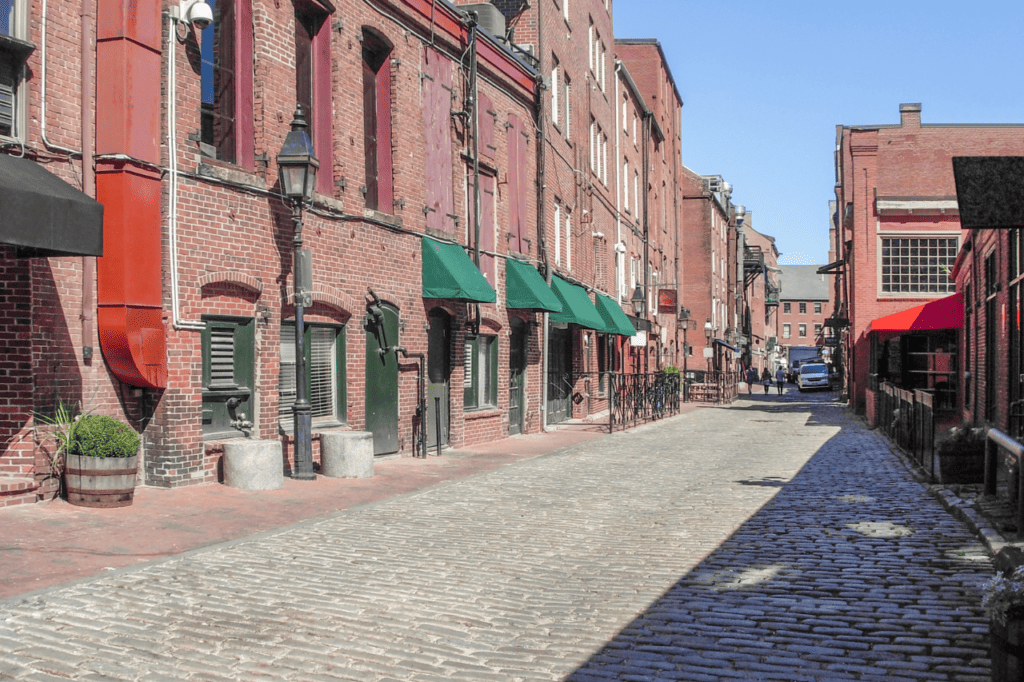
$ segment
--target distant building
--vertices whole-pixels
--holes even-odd
[[[780,336],[780,343],[784,348],[788,346],[817,346],[822,349],[822,355],[827,358],[831,355],[830,348],[826,340],[829,336],[824,321],[832,315],[832,280],[826,275],[816,273],[820,265],[782,265],[780,276],[782,290],[779,296],[779,312],[778,316]]]

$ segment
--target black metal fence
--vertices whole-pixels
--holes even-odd
[[[914,458],[917,463],[928,471],[933,480],[936,474],[935,467],[934,442],[935,424],[934,397],[930,392],[922,390],[904,390],[888,382],[881,382],[878,386],[876,409],[878,427],[895,443]]]
[[[630,427],[642,423],[677,414],[680,409],[682,390],[682,383],[680,375],[675,373],[648,373],[646,374],[611,374],[607,377],[610,381],[609,431]]]

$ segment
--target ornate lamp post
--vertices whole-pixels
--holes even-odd
[[[704,330],[707,342],[707,348],[711,349],[711,340],[713,333],[713,329],[710,318],[708,318],[704,326]],[[712,354],[708,353],[708,373],[710,374],[712,370]]]
[[[304,308],[311,305],[311,253],[302,248],[302,211],[304,202],[311,199],[319,165],[314,152],[300,104],[277,159],[280,187],[283,197],[291,205],[294,225],[293,250],[293,266],[295,309],[295,371],[296,399],[293,407],[294,429],[294,465],[293,478],[301,480],[315,480],[316,475],[313,469],[311,442],[311,406],[309,402],[304,342]]]
[[[643,319],[645,310],[646,297],[642,287],[638,284],[630,298],[635,315],[639,319]],[[646,369],[647,356],[646,349],[646,339],[642,354],[645,371]],[[640,372],[639,360],[636,365],[635,371]]]
[[[688,355],[687,333],[690,317],[690,312],[686,307],[681,307],[679,313],[679,328],[683,330],[684,340],[682,351],[683,359],[683,401],[687,402],[688,397],[686,388],[687,384],[687,377],[688,365],[687,367]]]

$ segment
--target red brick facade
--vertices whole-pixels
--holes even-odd
[[[844,337],[843,355],[852,406],[863,413],[870,379],[871,349],[868,327],[872,320],[954,294],[954,285],[949,276],[953,257],[968,236],[960,227],[951,160],[953,156],[1020,155],[1024,149],[1022,126],[922,124],[920,104],[901,104],[899,125],[837,126],[836,184],[838,257],[845,261],[840,289],[839,315],[851,321]],[[928,262],[902,262],[901,258],[929,258]],[[921,248],[938,249],[939,253],[922,253]]]
[[[476,33],[479,106],[474,112],[469,55],[471,23],[449,7],[424,0],[392,0],[378,8],[355,0],[326,5],[234,0],[235,15],[234,148],[225,147],[221,119],[209,119],[200,39],[186,23],[174,22],[158,0],[132,2],[134,22],[121,22],[124,12],[100,12],[96,110],[97,168],[123,204],[106,206],[107,233],[118,234],[126,266],[120,307],[131,317],[143,286],[158,293],[144,330],[129,324],[124,343],[113,343],[105,311],[109,308],[111,243],[100,265],[99,291],[91,257],[31,257],[0,246],[0,323],[4,451],[0,457],[0,505],[37,500],[56,491],[46,462],[53,443],[32,421],[32,412],[50,413],[58,401],[127,420],[143,434],[141,483],[172,488],[218,481],[224,439],[236,436],[284,442],[286,470],[294,466],[289,406],[281,400],[282,374],[295,312],[293,215],[278,186],[276,161],[300,98],[320,166],[314,199],[303,212],[302,246],[312,254],[312,289],[304,321],[329,335],[337,361],[338,413],[314,425],[313,457],[319,459],[318,434],[326,430],[368,430],[368,359],[377,357],[366,326],[375,296],[396,316],[398,336],[387,344],[427,355],[432,319],[448,318],[448,444],[457,447],[510,435],[511,332],[526,329],[522,433],[536,433],[549,421],[545,314],[505,308],[506,259],[513,256],[616,301],[632,316],[629,256],[647,299],[637,323],[650,328],[644,345],[631,349],[627,338],[569,324],[571,393],[580,395],[559,418],[589,418],[608,410],[606,389],[596,373],[609,370],[653,371],[677,361],[681,340],[674,309],[659,309],[659,291],[682,287],[679,111],[682,104],[657,42],[629,45],[618,63],[610,11],[603,1],[573,2],[566,17],[561,3],[497,3],[513,43],[529,48],[539,62],[482,33]],[[81,183],[82,113],[70,104],[81,93],[79,2],[51,3],[45,56],[38,50],[29,57],[24,154],[90,196],[97,190]],[[480,250],[480,268],[497,294],[497,304],[423,297],[422,242],[430,238]],[[215,325],[234,330],[232,363],[252,374],[235,427],[211,431],[211,339]],[[414,455],[424,420],[418,413],[419,360],[398,357],[395,454]],[[466,347],[478,335],[497,346],[491,378],[468,381]],[[474,148],[479,152],[482,237],[474,241]],[[126,365],[152,362],[149,384],[126,379]],[[28,39],[41,44],[42,19],[31,15]],[[308,23],[305,47],[294,40],[298,20]],[[48,81],[45,94],[34,82],[45,60]],[[126,81],[136,82],[121,99],[108,96]],[[474,113],[480,118],[478,139],[472,136]],[[297,77],[297,59],[308,67]]]

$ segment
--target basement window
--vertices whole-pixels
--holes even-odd
[[[255,354],[255,327],[253,318],[209,317],[204,315],[203,320],[206,324],[201,336],[202,350],[202,426],[205,439],[243,437],[243,431],[231,422],[252,421]]]

